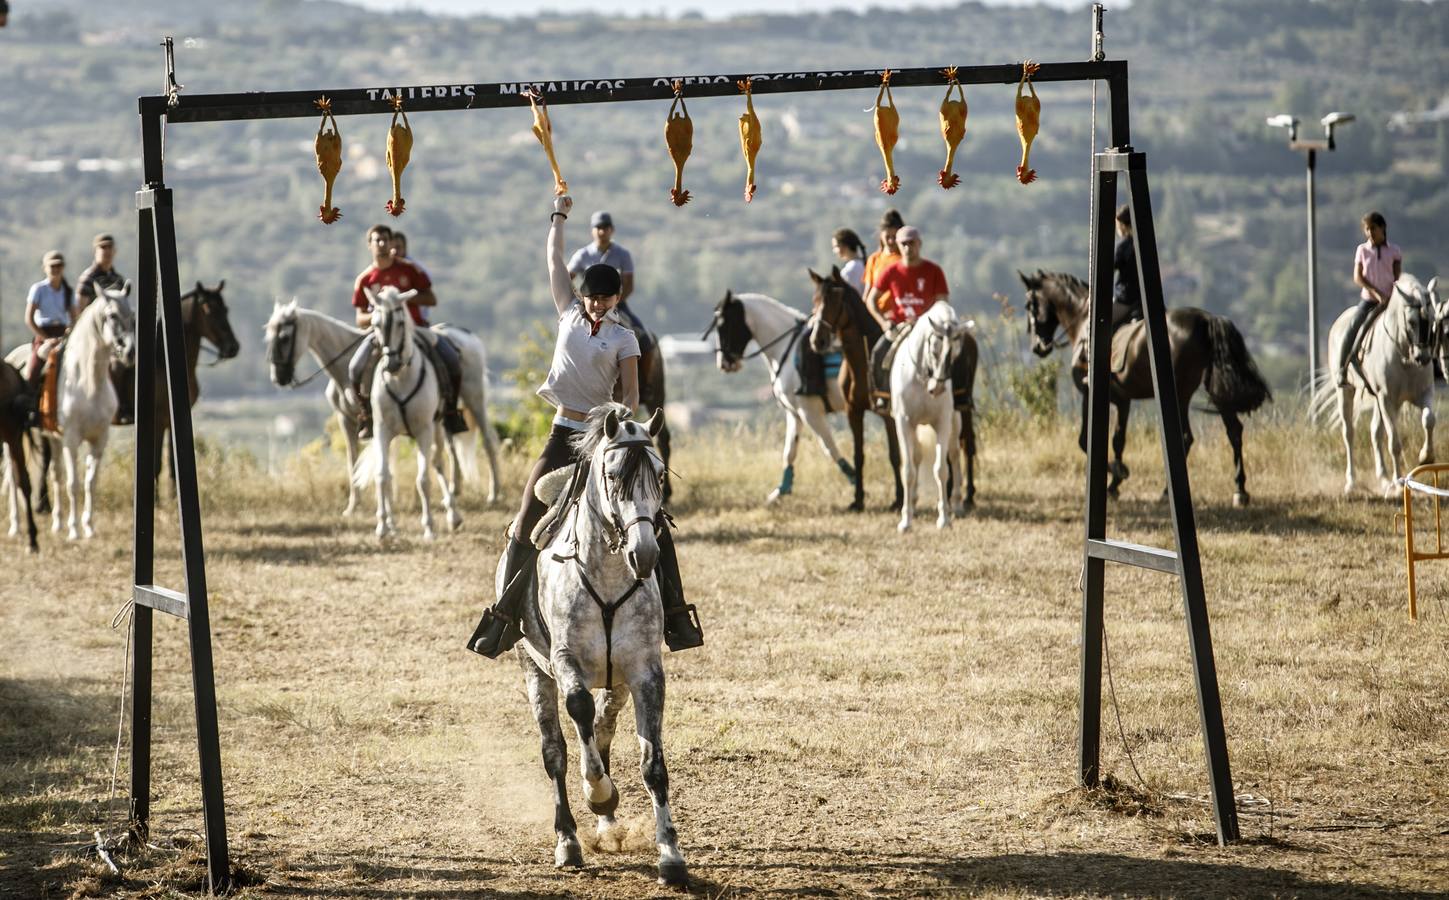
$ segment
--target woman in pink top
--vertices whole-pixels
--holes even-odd
[[[1402,252],[1398,246],[1387,242],[1386,235],[1387,226],[1385,217],[1376,210],[1365,215],[1362,220],[1363,232],[1367,240],[1355,249],[1354,283],[1361,288],[1361,300],[1345,334],[1341,347],[1338,386],[1343,387],[1347,382],[1348,366],[1357,353],[1360,334],[1372,313],[1386,306],[1395,283],[1402,273]]]

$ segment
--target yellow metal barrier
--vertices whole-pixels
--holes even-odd
[[[1445,548],[1444,534],[1442,530],[1442,501],[1449,497],[1449,491],[1440,485],[1440,474],[1449,474],[1449,463],[1435,463],[1415,467],[1401,482],[1403,497],[1403,513],[1408,581],[1409,617],[1417,621],[1416,563],[1424,560],[1449,559],[1449,552]],[[1414,540],[1413,497],[1415,493],[1425,494],[1432,499],[1435,529],[1435,552],[1416,552]],[[1421,479],[1426,476],[1432,478],[1432,485]]]

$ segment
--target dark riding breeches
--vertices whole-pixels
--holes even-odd
[[[547,505],[535,496],[535,486],[542,477],[575,461],[571,438],[580,432],[555,423],[550,431],[547,441],[525,484],[521,504],[514,521],[512,533],[518,541],[528,542],[533,529],[547,510]]]
[[[1362,300],[1357,306],[1343,337],[1340,347],[1339,372],[1339,384],[1343,383],[1347,376],[1348,367],[1358,349],[1361,330],[1379,304],[1372,300]]]

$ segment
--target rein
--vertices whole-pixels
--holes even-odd
[[[329,369],[331,365],[339,361],[353,351],[364,340],[369,336],[369,331],[364,331],[347,344],[344,349],[325,363],[314,373],[299,381],[294,378],[290,384],[285,386],[289,389],[297,389],[305,386]],[[295,321],[291,325],[293,332],[292,339],[295,340]]]

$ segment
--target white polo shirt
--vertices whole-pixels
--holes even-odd
[[[546,381],[536,393],[552,405],[585,413],[613,399],[614,387],[618,380],[620,364],[623,360],[641,355],[636,335],[619,318],[616,310],[611,310],[596,326],[585,314],[580,303],[576,301],[559,317],[559,330],[552,362]]]

